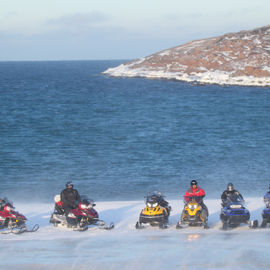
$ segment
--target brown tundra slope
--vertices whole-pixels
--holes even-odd
[[[241,31],[237,33],[229,33],[222,36],[193,41],[187,43],[173,48],[162,51],[146,57],[122,64],[120,66],[109,69],[103,72],[111,76],[138,77],[172,79],[184,81],[203,83],[210,83],[239,85],[270,86],[270,25],[263,27],[248,31]]]

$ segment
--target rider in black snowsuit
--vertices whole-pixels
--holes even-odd
[[[230,183],[227,185],[227,189],[225,190],[224,191],[221,196],[222,204],[224,206],[227,199],[229,197],[233,195],[239,196],[240,198],[244,200],[242,195],[241,195],[239,191],[235,190],[233,185],[234,184]]]
[[[6,203],[6,201],[4,199],[0,198],[0,210],[3,210],[4,206]]]
[[[71,219],[69,218],[68,217],[69,212],[73,209],[77,207],[78,202],[80,201],[80,196],[77,190],[75,189],[73,189],[73,185],[72,182],[68,182],[66,183],[66,187],[61,193],[61,200],[63,204],[63,208],[66,216],[67,218],[67,222],[70,223]]]

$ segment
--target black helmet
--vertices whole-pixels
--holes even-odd
[[[66,187],[72,186],[73,188],[73,183],[70,181],[69,180],[66,184]]]
[[[228,191],[233,191],[234,189],[234,187],[232,183],[228,183],[227,188]]]
[[[197,181],[196,180],[192,180],[190,184],[191,186],[196,185],[197,187]]]

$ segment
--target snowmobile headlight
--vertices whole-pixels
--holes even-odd
[[[189,209],[193,210],[192,211],[197,208],[197,205],[188,205]]]
[[[150,208],[154,208],[158,206],[158,203],[153,203],[147,202],[147,206]]]
[[[241,208],[241,205],[231,205],[230,207],[234,209],[238,209]]]

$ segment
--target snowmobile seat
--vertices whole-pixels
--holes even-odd
[[[64,209],[58,204],[60,203],[55,203],[55,211],[54,209],[55,214],[64,215]]]

